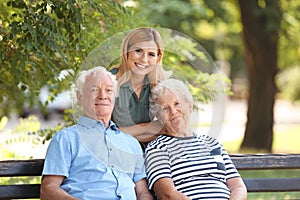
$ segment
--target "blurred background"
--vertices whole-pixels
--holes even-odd
[[[2,0],[0,4],[0,122],[0,159],[17,159],[44,158],[46,146],[54,133],[58,130],[73,123],[72,110],[72,97],[69,90],[76,76],[93,50],[100,44],[106,45],[99,54],[107,54],[118,59],[119,51],[109,51],[111,45],[121,45],[107,39],[113,36],[141,26],[147,26],[171,30],[163,34],[163,38],[170,38],[176,32],[186,35],[190,41],[177,42],[179,49],[187,51],[193,56],[199,56],[199,51],[205,53],[213,63],[210,69],[191,69],[194,63],[190,58],[166,51],[163,62],[167,68],[184,75],[189,82],[194,96],[202,107],[196,114],[200,121],[193,127],[204,132],[213,126],[212,119],[216,113],[212,111],[214,98],[219,89],[215,87],[220,80],[224,83],[223,92],[225,96],[221,112],[220,131],[217,136],[229,153],[300,153],[300,33],[300,1],[296,0],[169,0],[140,0],[134,1],[110,0],[106,1],[92,0],[49,1],[43,0]],[[213,68],[217,68],[222,77],[216,78]],[[117,62],[118,60],[102,63],[108,67]],[[282,194],[281,199],[288,198],[290,194]],[[199,74],[196,79],[192,74]],[[265,198],[256,196],[252,199]],[[203,49],[196,48],[199,44]],[[271,199],[270,195],[264,199]]]

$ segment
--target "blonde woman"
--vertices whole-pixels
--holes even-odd
[[[113,113],[113,120],[121,130],[130,134],[135,137],[141,142],[146,143],[154,139],[161,129],[161,125],[152,119],[154,118],[149,115],[149,96],[152,88],[159,82],[169,77],[171,73],[164,70],[162,64],[163,55],[164,51],[163,46],[163,41],[158,31],[152,28],[143,27],[132,30],[124,39],[121,46],[121,60],[120,65],[110,70],[116,75],[118,82],[118,87],[117,96]]]

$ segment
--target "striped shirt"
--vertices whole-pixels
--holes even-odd
[[[226,151],[220,143],[212,137],[204,135],[180,138],[171,136],[161,135],[155,140],[148,144],[146,151],[146,168],[148,180],[148,186],[151,191],[153,186],[158,179],[163,178],[170,178],[172,179],[177,190],[192,199],[230,199],[230,191],[226,184],[226,180],[240,176]]]

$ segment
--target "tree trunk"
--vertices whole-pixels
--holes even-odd
[[[273,110],[275,101],[275,96],[277,89],[275,82],[275,76],[278,70],[277,63],[277,55],[278,35],[281,18],[281,13],[278,0],[267,0],[263,1],[255,0],[239,0],[239,4],[241,13],[241,19],[243,26],[243,34],[244,38],[246,63],[247,63],[249,79],[249,93],[248,102],[247,121],[245,133],[243,141],[241,145],[241,149],[246,150],[261,150],[270,152],[272,150],[273,134],[274,114]],[[266,4],[261,5],[261,1]]]

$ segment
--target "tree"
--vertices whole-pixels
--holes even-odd
[[[152,23],[181,32],[196,40],[200,44],[204,47],[213,60],[225,60],[230,62],[232,76],[235,76],[242,67],[238,67],[243,65],[242,51],[242,40],[240,37],[241,25],[239,19],[239,12],[236,3],[233,1],[203,0],[173,0],[171,5],[169,0],[161,0],[158,4],[156,0],[141,0],[140,8],[143,8],[141,12]],[[153,13],[157,13],[154,16]]]
[[[123,5],[121,1],[117,2],[113,0],[107,1],[87,0],[52,1],[38,0],[6,0],[0,3],[0,19],[2,20],[0,24],[0,66],[0,95],[0,115],[8,115],[13,111],[21,111],[26,103],[29,108],[38,104],[44,108],[38,97],[41,88],[46,85],[50,88],[51,94],[47,100],[51,101],[63,90],[70,87],[73,82],[73,79],[82,66],[89,53],[97,47],[101,42],[106,42],[108,47],[117,45],[117,51],[112,52],[102,49],[107,54],[118,54],[119,47],[121,42],[108,40],[118,34],[140,26],[151,26],[144,16],[140,14],[135,8]],[[186,49],[192,49],[194,44],[190,41],[190,46],[184,44]],[[170,58],[168,63],[172,63]],[[101,51],[97,52],[100,56]],[[108,65],[112,63],[104,63]]]
[[[168,0],[161,0],[159,4],[154,0],[150,4],[148,0],[141,0],[144,11],[150,20],[163,26],[171,28],[182,32],[192,37],[200,43],[207,50],[214,60],[224,60],[229,61],[231,68],[231,78],[237,77],[238,73],[249,74],[249,102],[247,128],[242,148],[253,148],[270,150],[272,146],[273,128],[273,108],[275,99],[275,95],[277,91],[275,81],[278,69],[277,64],[283,70],[292,67],[298,68],[290,71],[295,72],[300,67],[299,50],[299,30],[300,25],[299,20],[299,9],[300,5],[299,1],[293,0],[288,1],[284,0],[277,0],[273,1],[269,0],[242,0],[238,1],[234,0],[223,1],[215,0],[173,0],[171,5]],[[298,98],[297,86],[295,85],[296,81],[293,81],[288,88],[294,98]],[[286,90],[286,80],[279,79],[284,86],[281,90]],[[241,36],[244,27],[244,41]],[[244,54],[247,54],[247,59],[245,64]],[[240,18],[240,12],[242,12],[242,24]],[[155,11],[156,15],[152,15]]]
[[[273,130],[273,111],[274,99],[276,92],[275,77],[277,73],[277,55],[275,51],[280,33],[279,63],[282,70],[291,65],[295,66],[299,65],[299,53],[297,41],[299,41],[299,1],[270,0],[242,1],[230,0],[226,1],[210,0],[173,0],[171,4],[169,0],[162,0],[158,2],[154,0],[124,1],[73,0],[63,1],[55,0],[51,1],[41,0],[3,0],[0,4],[0,103],[0,116],[6,115],[16,108],[21,108],[26,101],[30,106],[39,103],[36,99],[41,87],[45,85],[50,86],[52,96],[49,97],[49,102],[58,93],[69,86],[87,56],[99,43],[116,34],[140,26],[160,26],[181,32],[193,38],[205,48],[214,60],[225,60],[231,62],[231,77],[235,76],[237,71],[244,71],[245,64],[243,60],[244,46],[246,50],[248,62],[253,61],[248,67],[251,81],[249,103],[247,129],[244,140],[243,147],[248,148],[260,148],[270,150],[272,144]],[[167,54],[164,60],[171,66],[186,64],[186,60]],[[189,78],[196,83],[195,94],[202,93],[197,86],[198,79],[193,79],[194,71],[188,71]],[[284,28],[289,30],[286,32],[278,32],[282,13],[284,18]],[[63,79],[58,79],[62,70],[73,71]],[[182,43],[182,48],[191,48],[190,41]],[[242,25],[239,20],[239,12],[243,6]],[[245,31],[244,44],[240,34],[243,26]],[[270,57],[269,61],[262,60],[262,53]],[[252,41],[260,41],[263,42],[259,44]],[[175,58],[181,61],[174,63]],[[249,30],[254,25],[255,29]]]
[[[280,93],[280,98],[288,99],[295,103],[300,102],[300,51],[299,46],[300,36],[299,32],[300,28],[300,17],[299,13],[300,7],[300,2],[295,0],[291,1],[281,1],[281,6],[283,13],[283,18],[281,26],[281,31],[279,41],[279,61],[278,63],[280,70],[276,78],[276,82],[278,86]]]
[[[47,112],[46,105],[41,102],[38,96],[42,87],[47,86],[50,90],[49,102],[53,100],[62,90],[69,89],[77,74],[82,68],[100,65],[108,67],[119,59],[121,40],[126,32],[134,28],[142,26],[151,26],[144,16],[139,13],[135,8],[126,6],[126,1],[122,1],[74,0],[63,1],[59,0],[48,1],[44,0],[5,0],[0,3],[0,50],[0,103],[0,117],[10,115],[14,111],[21,112],[25,104],[30,108],[38,105]],[[206,57],[203,52],[197,50],[194,42],[184,38],[177,37],[176,41],[171,39],[167,41],[178,44],[172,46],[175,54],[165,55],[168,66],[174,67],[180,63],[175,60],[180,60],[184,63],[186,59],[182,59],[175,53],[188,54],[192,60],[199,55]],[[215,90],[219,90],[220,84],[218,84],[220,77],[207,74],[199,75],[190,70],[185,73],[188,79],[195,81],[201,86],[201,95],[196,95],[200,101],[208,101]],[[50,139],[55,132],[64,126],[74,123],[71,117],[73,109],[66,117],[64,123],[50,129],[41,130],[37,133],[43,138],[43,142]],[[172,31],[165,31],[166,37],[171,37]],[[193,87],[194,94],[199,93],[199,87]],[[184,72],[183,67],[177,66],[178,71]],[[205,58],[201,61],[211,61]]]
[[[53,100],[55,96],[63,90],[69,88],[83,61],[89,52],[105,39],[119,32],[125,31],[131,28],[145,24],[143,18],[136,18],[132,9],[124,7],[113,0],[106,1],[88,0],[72,0],[64,1],[56,0],[52,1],[40,0],[5,0],[0,3],[0,67],[0,116],[11,114],[14,111],[21,111],[25,103],[30,107],[34,106],[38,104],[43,107],[38,97],[41,88],[46,85],[50,86],[51,95],[49,101]],[[62,71],[69,72],[61,79]]]
[[[278,71],[277,60],[278,62],[278,46],[279,30],[282,17],[282,13],[279,5],[280,1],[278,0],[252,1],[239,0],[239,4],[241,13],[241,19],[243,26],[243,33],[246,52],[246,60],[248,68],[249,76],[248,78],[250,83],[248,102],[247,121],[244,139],[241,145],[241,148],[248,149],[263,149],[268,151],[272,150],[273,133],[274,115],[273,110],[274,108],[275,96],[277,89],[275,82],[275,77]]]

